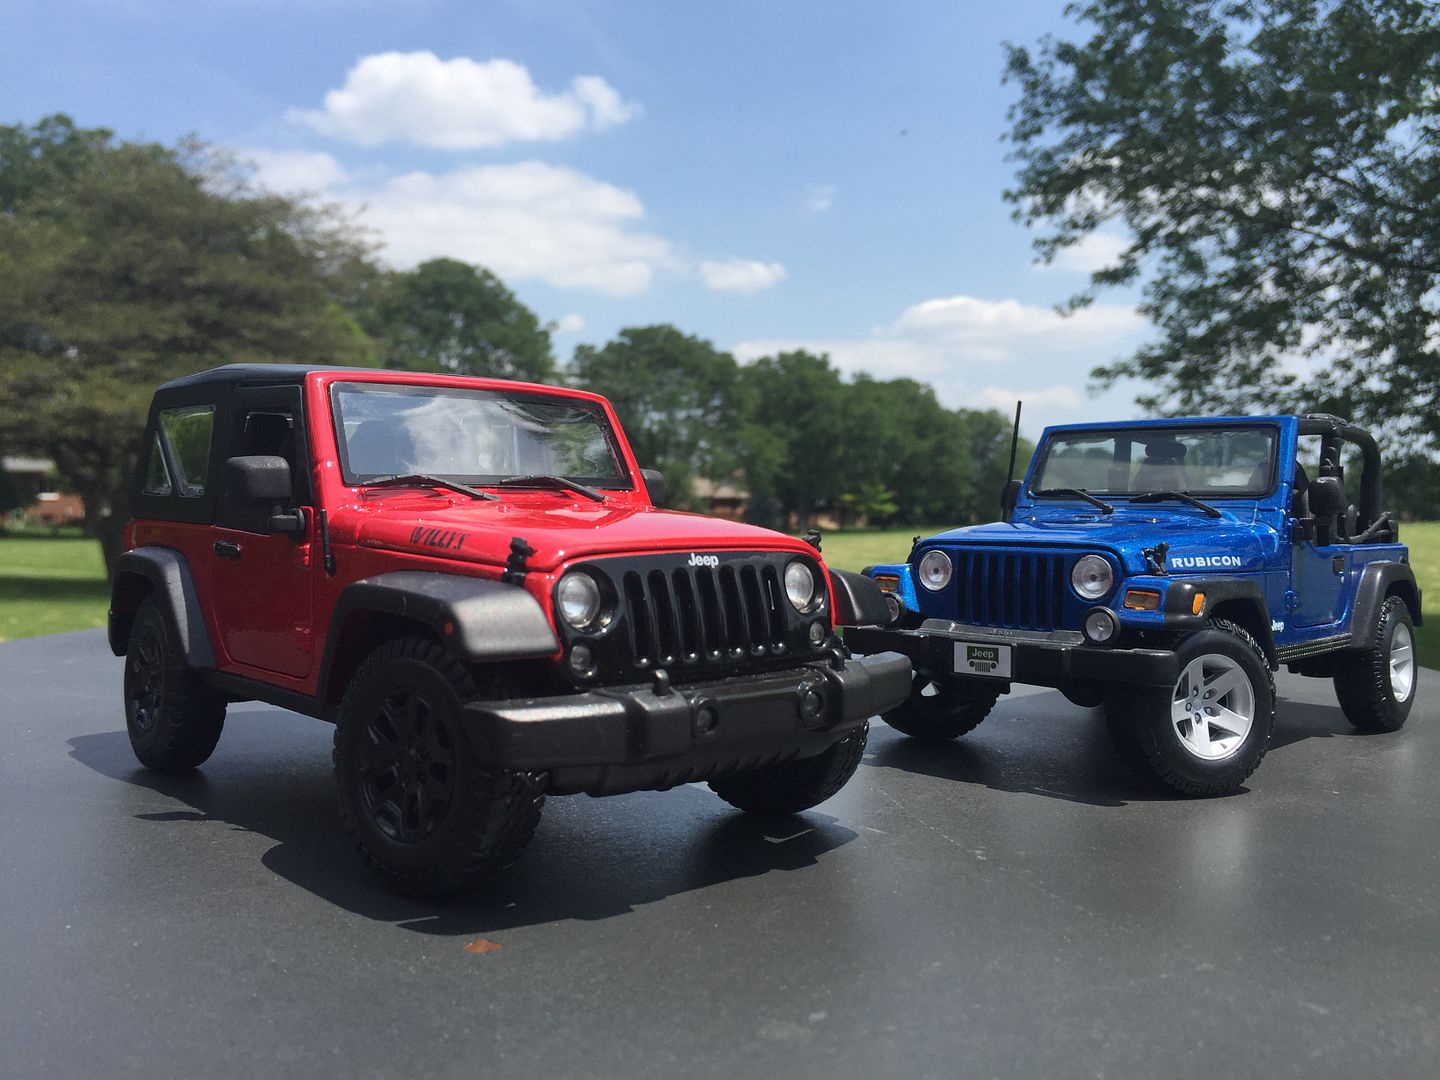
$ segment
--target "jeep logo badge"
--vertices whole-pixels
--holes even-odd
[[[696,553],[692,553],[688,561],[689,567],[718,567],[719,563],[719,558],[715,555],[704,555]]]

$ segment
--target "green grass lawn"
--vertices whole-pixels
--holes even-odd
[[[87,628],[104,627],[108,602],[108,587],[97,543],[80,538],[0,537],[0,641]],[[1440,522],[1403,525],[1402,536],[1411,549],[1412,564],[1425,595],[1426,626],[1417,634],[1421,663],[1440,669]],[[843,569],[858,570],[871,563],[904,561],[910,549],[912,537],[917,533],[925,537],[941,530],[934,527],[912,527],[904,529],[826,533],[821,544],[828,563]]]
[[[95,541],[81,538],[0,537],[0,641],[105,626],[109,590],[99,546]]]

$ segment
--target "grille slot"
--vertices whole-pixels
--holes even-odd
[[[728,564],[717,567],[683,567],[670,572],[629,570],[624,574],[621,588],[632,661],[636,667],[679,666],[732,663],[750,657],[777,655],[785,651],[786,617],[780,605],[783,599],[777,567],[769,564]]]
[[[1065,555],[1007,551],[961,550],[953,553],[955,565],[954,582],[958,592],[957,607],[961,620],[971,625],[1047,631],[1061,628],[1064,616],[1066,559]]]

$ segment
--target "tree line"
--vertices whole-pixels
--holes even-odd
[[[63,483],[81,496],[109,563],[118,555],[146,409],[154,387],[173,377],[230,362],[283,362],[375,366],[566,383],[603,393],[613,401],[641,463],[666,472],[675,506],[704,508],[697,480],[734,484],[748,492],[748,517],[772,526],[804,528],[821,509],[843,521],[960,523],[992,516],[1008,460],[1009,424],[995,412],[946,409],[930,387],[912,380],[845,379],[825,356],[792,351],[743,365],[711,343],[667,325],[628,328],[604,346],[580,346],[567,364],[557,361],[547,325],[490,271],[451,259],[434,259],[406,272],[384,268],[365,233],[335,208],[258,189],[231,155],[190,139],[173,146],[119,140],[107,129],[84,129],[59,114],[30,125],[0,126],[0,447],[53,458]]]

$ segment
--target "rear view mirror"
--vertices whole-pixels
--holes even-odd
[[[1331,518],[1341,513],[1345,507],[1345,496],[1342,482],[1338,477],[1326,476],[1311,481],[1308,492],[1310,510],[1313,516],[1320,519]]]
[[[229,458],[226,463],[230,494],[238,501],[256,505],[288,503],[291,498],[292,486],[289,463],[282,457],[271,455],[253,455]]]
[[[641,475],[651,502],[655,507],[662,507],[666,506],[667,488],[666,481],[663,473],[654,469],[641,469]]]

